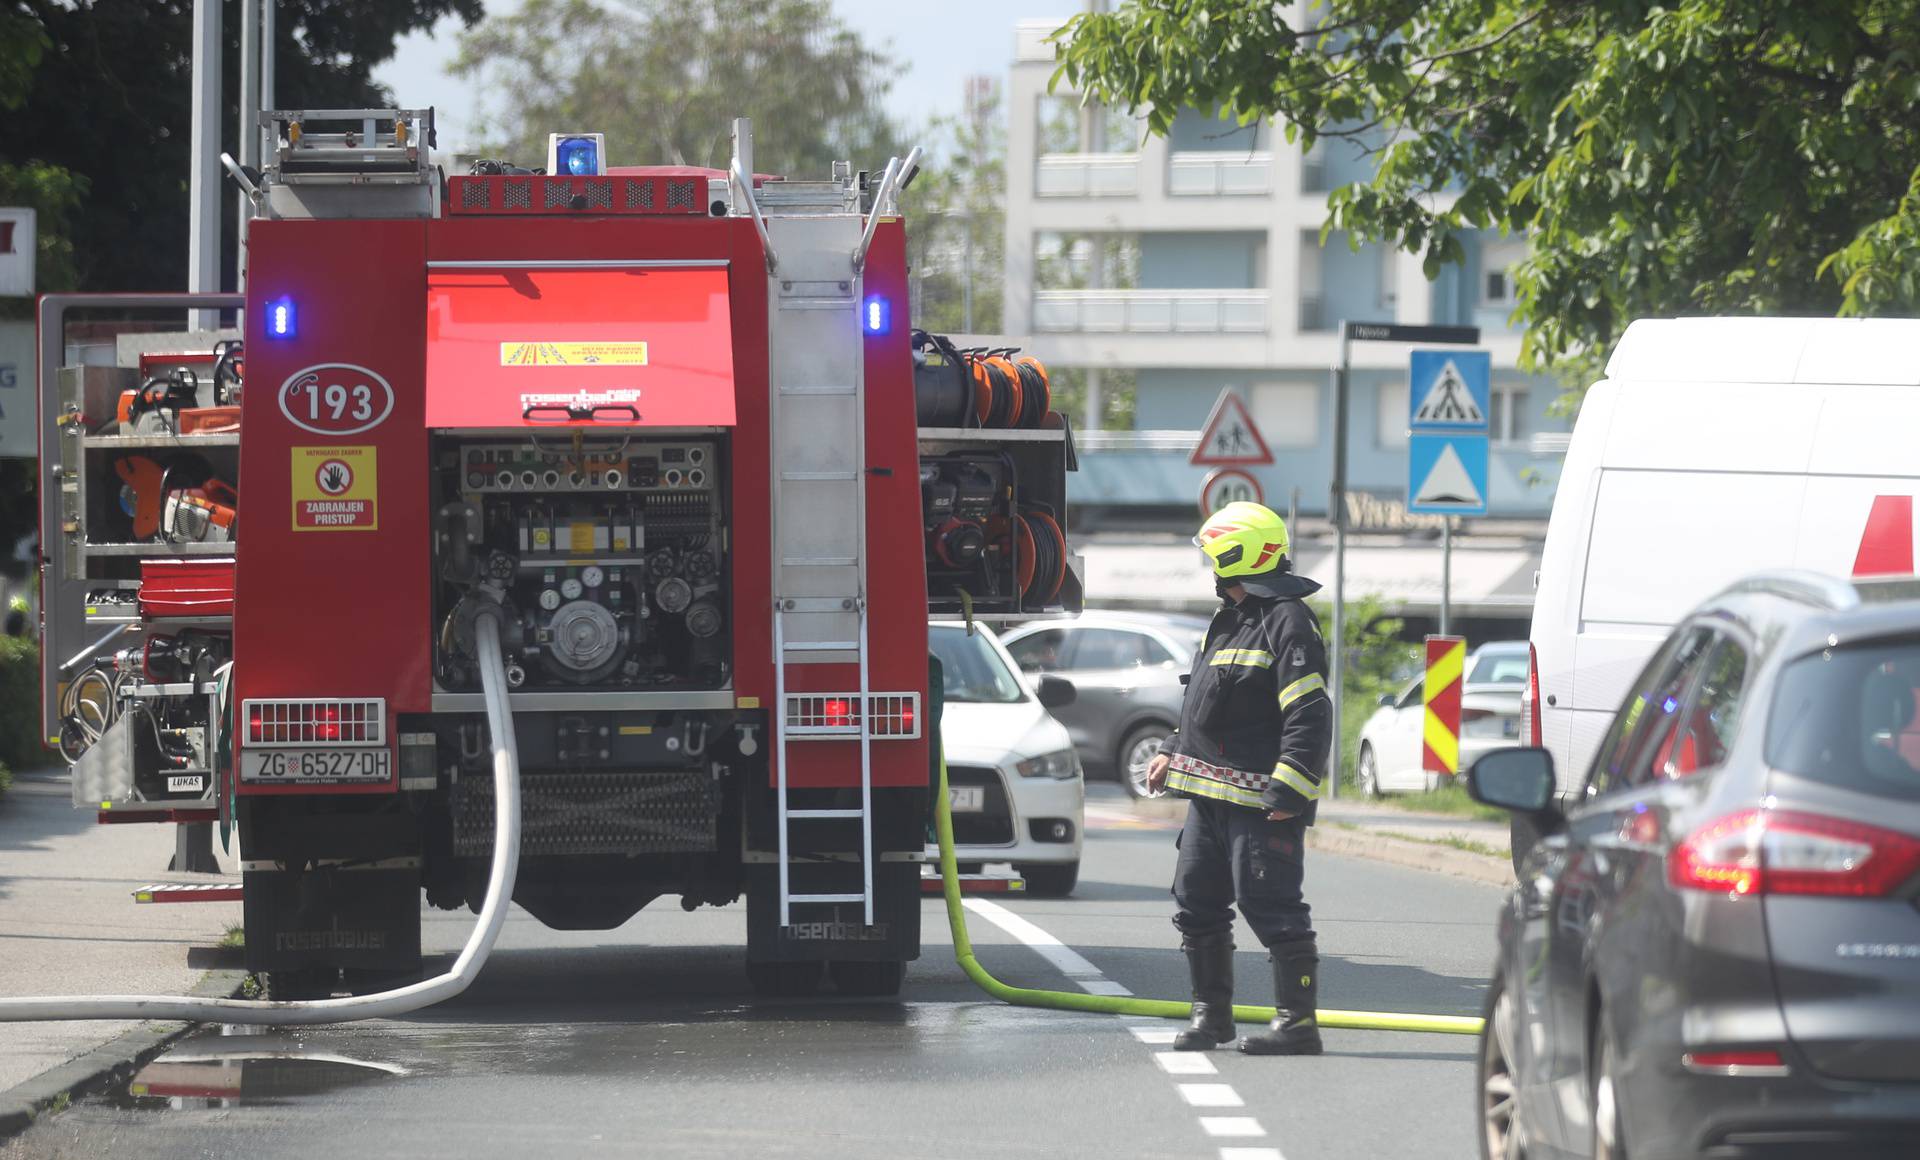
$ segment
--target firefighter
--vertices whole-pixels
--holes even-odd
[[[1150,765],[1148,783],[1153,793],[1165,788],[1189,800],[1172,893],[1195,998],[1190,1027],[1176,1038],[1177,1050],[1204,1050],[1233,1040],[1233,904],[1270,952],[1278,1012],[1268,1032],[1241,1039],[1240,1051],[1258,1055],[1317,1055],[1323,1050],[1315,1016],[1318,960],[1308,904],[1303,900],[1303,837],[1315,814],[1330,747],[1332,716],[1327,690],[1325,647],[1315,615],[1304,602],[1320,585],[1292,572],[1286,522],[1264,505],[1236,501],[1209,518],[1193,541],[1209,557],[1221,603],[1188,680],[1180,724]]]

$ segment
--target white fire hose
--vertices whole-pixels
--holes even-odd
[[[415,1011],[460,995],[475,980],[488,958],[505,920],[516,880],[521,834],[519,769],[496,612],[488,608],[475,619],[474,634],[493,750],[496,809],[493,855],[486,896],[474,930],[449,972],[392,990],[367,995],[304,1001],[265,1001],[164,996],[64,996],[0,999],[0,1022],[108,1019],[216,1021],[263,1025],[308,1025],[388,1017]]]

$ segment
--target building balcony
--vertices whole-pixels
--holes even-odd
[[[1139,155],[1129,154],[1043,154],[1038,159],[1035,178],[1035,195],[1041,197],[1132,197],[1138,193]]]
[[[1264,290],[1042,290],[1035,292],[1033,322],[1035,331],[1058,333],[1265,333],[1268,329],[1269,293]]]
[[[1266,196],[1272,192],[1273,157],[1270,153],[1204,152],[1181,152],[1170,155],[1167,192],[1171,196]]]
[[[1200,430],[1102,430],[1080,429],[1075,431],[1073,437],[1076,451],[1100,453],[1113,452],[1170,452],[1183,456],[1189,454],[1198,446]]]
[[[1055,58],[1055,46],[1048,40],[1062,25],[1062,20],[1027,20],[1017,23],[1015,31],[1015,62],[1020,63],[1054,62]]]

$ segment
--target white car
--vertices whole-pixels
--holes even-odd
[[[1077,884],[1083,842],[1085,789],[1081,763],[1066,729],[1048,713],[1048,704],[1068,703],[1075,693],[1070,683],[1055,677],[1040,677],[1038,687],[1030,685],[989,628],[937,622],[929,627],[930,648],[943,665],[945,694],[940,733],[945,748],[956,854],[958,863],[1011,863],[1033,895],[1068,896]]]
[[[1529,655],[1526,641],[1486,643],[1466,658],[1462,688],[1459,768],[1463,771],[1486,752],[1519,744],[1521,696],[1528,674]],[[1360,734],[1357,773],[1361,793],[1369,798],[1392,792],[1423,792],[1438,788],[1443,776],[1422,769],[1425,712],[1421,680],[1417,679],[1397,697],[1383,697],[1382,706],[1367,721]]]

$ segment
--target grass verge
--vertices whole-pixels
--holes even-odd
[[[1504,822],[1508,820],[1507,811],[1479,803],[1469,797],[1464,787],[1454,783],[1432,791],[1409,794],[1389,794],[1378,799],[1381,804],[1408,811],[1440,814],[1485,821]]]
[[[1376,835],[1394,841],[1446,847],[1481,856],[1505,860],[1510,858],[1510,851],[1485,843],[1456,836],[1424,837],[1399,833]],[[1370,833],[1367,827],[1347,822],[1332,822],[1334,828],[1357,833]]]

